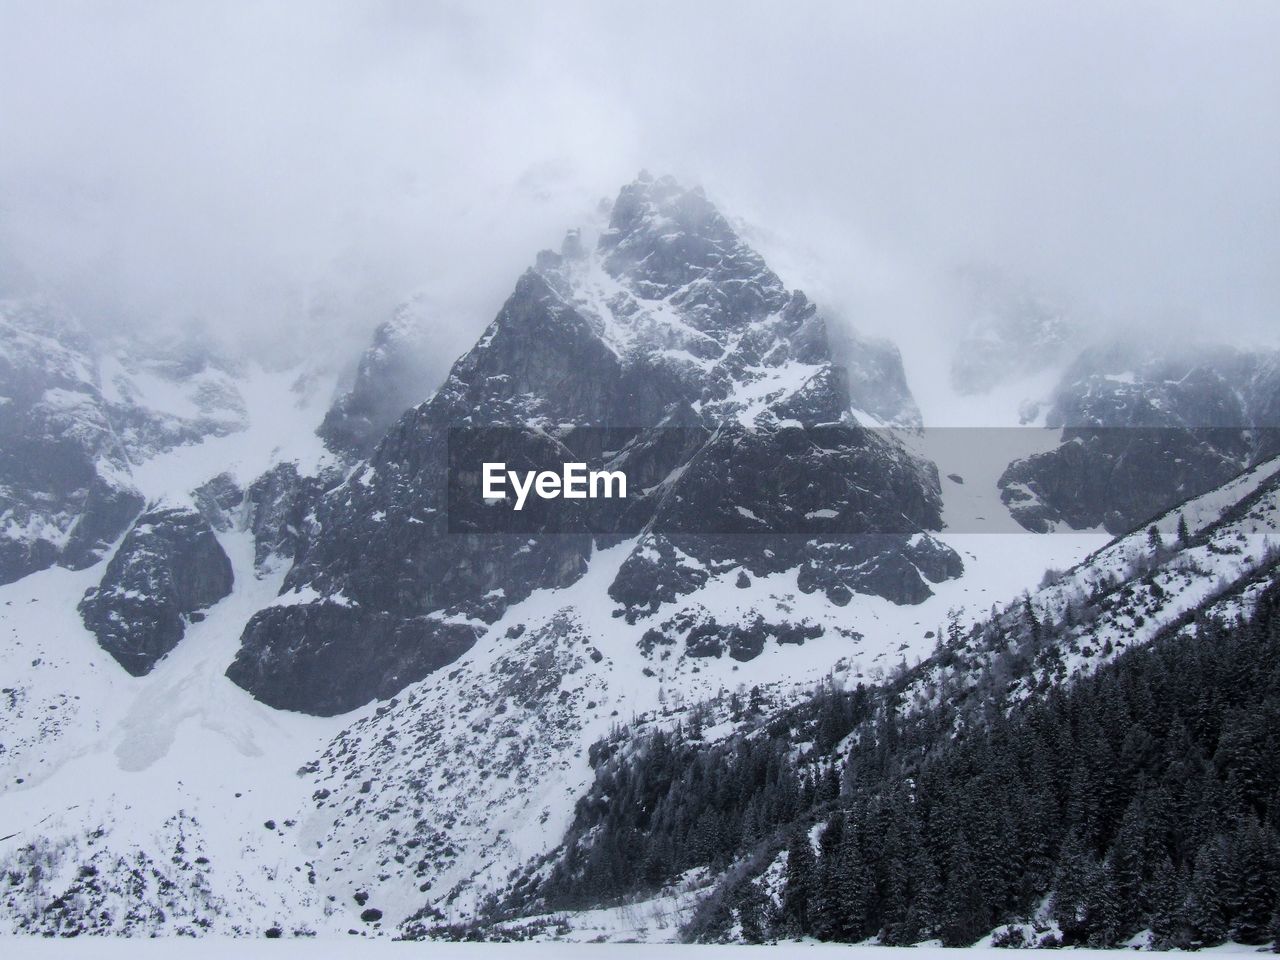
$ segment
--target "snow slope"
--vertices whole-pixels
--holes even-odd
[[[279,881],[303,862],[289,816],[303,800],[295,770],[341,723],[277,712],[260,704],[223,677],[247,617],[274,599],[284,573],[255,570],[252,536],[235,528],[218,536],[232,563],[236,589],[200,622],[191,622],[180,645],[147,677],[129,678],[82,624],[75,604],[101,577],[108,558],[85,570],[47,569],[0,588],[0,676],[4,677],[0,736],[0,860],[14,873],[0,887],[0,929],[66,930],[84,924],[115,931],[253,933],[276,921],[306,928],[324,923],[325,908],[318,897]],[[250,369],[237,385],[247,416],[242,430],[177,447],[133,465],[133,479],[149,500],[189,503],[192,488],[222,472],[245,484],[270,465],[288,457],[314,472],[327,457],[313,432],[329,396],[327,384],[317,381],[309,392],[295,390],[298,372]],[[60,896],[73,905],[66,923],[48,905]]]

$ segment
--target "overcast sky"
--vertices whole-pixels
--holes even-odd
[[[1250,335],[1280,324],[1280,3],[742,3],[631,3],[222,2],[79,3],[0,0],[0,278],[11,290],[52,289],[97,323],[199,317],[235,340],[311,322],[362,335],[400,298],[421,288],[439,304],[442,352],[458,352],[503,301],[522,267],[642,167],[700,183],[749,234],[788,282],[843,310],[865,330],[934,330],[947,309],[943,279],[959,263],[986,262],[1073,297],[1113,323],[1174,323]]]

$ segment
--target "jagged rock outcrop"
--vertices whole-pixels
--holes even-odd
[[[863,336],[842,323],[832,323],[826,330],[831,360],[845,372],[844,383],[851,406],[865,420],[872,419],[891,427],[914,429],[923,427],[923,420],[906,379],[900,349],[893,343],[885,339]]]
[[[251,483],[245,495],[246,510],[244,520],[254,539],[256,567],[262,568],[274,558],[293,559],[303,539],[307,519],[325,488],[331,484],[328,478],[303,475],[294,462],[283,462],[271,468]]]
[[[317,431],[331,449],[358,459],[368,456],[386,431],[405,411],[428,395],[436,384],[431,374],[439,375],[440,359],[432,355],[424,301],[420,298],[401,305],[391,319],[379,325],[374,334],[373,342],[360,359],[352,387],[336,400]]]
[[[207,481],[192,492],[192,499],[197,509],[215,531],[226,532],[236,528],[239,523],[240,509],[245,499],[245,492],[229,473],[223,472]]]
[[[1174,504],[1218,486],[1248,466],[1275,455],[1280,432],[1280,370],[1276,355],[1221,348],[1153,350],[1151,345],[1115,344],[1086,351],[1069,369],[1058,388],[1046,421],[1049,428],[1062,428],[1062,443],[1056,449],[1011,463],[999,480],[1002,498],[1020,524],[1039,533],[1061,524],[1077,530],[1101,525],[1114,535],[1127,532]]]
[[[388,695],[458,657],[506,604],[523,598],[538,586],[566,585],[582,573],[591,549],[590,535],[560,533],[540,540],[508,536],[450,534],[447,521],[448,419],[429,403],[404,419],[384,440],[373,458],[343,483],[324,494],[315,507],[314,531],[301,543],[298,559],[285,581],[284,603],[261,610],[246,626],[240,652],[226,673],[231,679],[274,706],[325,714],[344,712],[374,697]],[[550,441],[533,431],[524,436],[531,446]],[[296,597],[316,597],[308,602],[294,602]]]
[[[597,534],[610,543],[647,531],[611,593],[631,619],[654,607],[652,589],[673,600],[697,588],[709,569],[737,564],[755,572],[809,565],[813,588],[844,598],[863,591],[910,603],[928,595],[927,581],[956,575],[960,561],[936,562],[948,550],[921,533],[941,526],[937,471],[865,421],[868,413],[886,423],[918,423],[894,349],[860,340],[851,359],[858,383],[833,358],[824,317],[802,293],[789,290],[704,196],[669,179],[642,178],[622,189],[594,243],[572,231],[559,252],[543,251],[471,351],[459,360],[434,396],[403,416],[351,476],[318,499],[279,603],[252,618],[228,676],[266,702],[321,713],[340,712],[420,678],[465,649],[456,626],[482,627],[537,588],[568,585],[584,572]],[[557,509],[534,502],[513,527],[495,527],[476,490],[468,498],[449,500],[451,447],[511,463],[586,462],[635,476],[627,501],[564,501]],[[362,663],[341,689],[319,669],[338,650]],[[821,545],[868,534],[879,536],[839,550]],[[860,389],[868,395],[855,416],[849,395]],[[406,623],[413,642],[396,639]],[[880,392],[867,383],[901,386]]]
[[[113,556],[98,587],[88,591],[78,607],[87,628],[97,636],[99,644],[133,676],[145,675],[182,640],[188,621],[201,617],[201,612],[229,594],[234,583],[231,564],[206,519],[199,512],[186,508],[156,507],[139,517]]]
[[[296,650],[267,644],[249,647],[253,658],[242,655],[229,667],[228,677],[245,687],[266,676],[274,679],[277,685],[271,690],[270,703],[276,708],[323,714],[339,713],[352,699],[351,690],[359,690],[361,698],[388,698],[404,688],[407,684],[454,661],[474,644],[483,626],[424,616],[404,618],[393,612],[369,611],[343,601],[321,601],[271,608],[271,628],[291,637],[323,637],[329,641],[300,657]]]

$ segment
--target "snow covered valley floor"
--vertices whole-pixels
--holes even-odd
[[[242,960],[324,960],[367,957],[400,959],[427,956],[441,960],[560,960],[586,960],[597,957],[619,960],[789,960],[793,958],[871,960],[894,956],[897,949],[909,949],[912,960],[987,960],[1015,960],[1019,957],[1044,955],[1036,951],[1003,949],[980,946],[965,948],[919,947],[904,948],[800,942],[787,942],[761,946],[729,945],[513,943],[429,943],[364,939],[351,937],[300,940],[162,939],[141,940],[100,938],[0,940],[0,948],[6,957],[35,960],[70,958],[74,960],[150,960],[154,958],[209,960],[232,957]],[[1201,952],[1209,955],[1265,954],[1267,949],[1227,943]],[[1078,960],[1102,960],[1115,956],[1115,951],[1073,950],[1070,955]],[[1143,956],[1173,955],[1154,952]]]

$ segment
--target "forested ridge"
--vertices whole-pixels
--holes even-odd
[[[699,718],[673,732],[652,733],[623,749],[606,741],[595,747],[596,783],[580,804],[567,841],[547,873],[522,879],[504,907],[510,914],[598,905],[655,890],[692,867],[707,866],[725,875],[685,931],[690,938],[759,940],[804,935],[852,943],[872,937],[898,945],[936,938],[951,946],[969,944],[1005,923],[1030,922],[1003,935],[1006,942],[1116,946],[1149,929],[1156,945],[1193,947],[1232,940],[1259,945],[1277,936],[1280,852],[1280,583],[1264,589],[1249,617],[1227,624],[1196,618],[1194,631],[1178,626],[1067,684],[1042,684],[1021,703],[1005,703],[1008,670],[987,674],[960,708],[952,695],[925,706],[907,700],[920,671],[908,672],[880,688],[824,686],[804,702],[721,742],[703,743]],[[1028,608],[1025,627],[1005,657],[1042,666],[1053,639]],[[734,696],[725,708],[746,729],[759,704]]]

